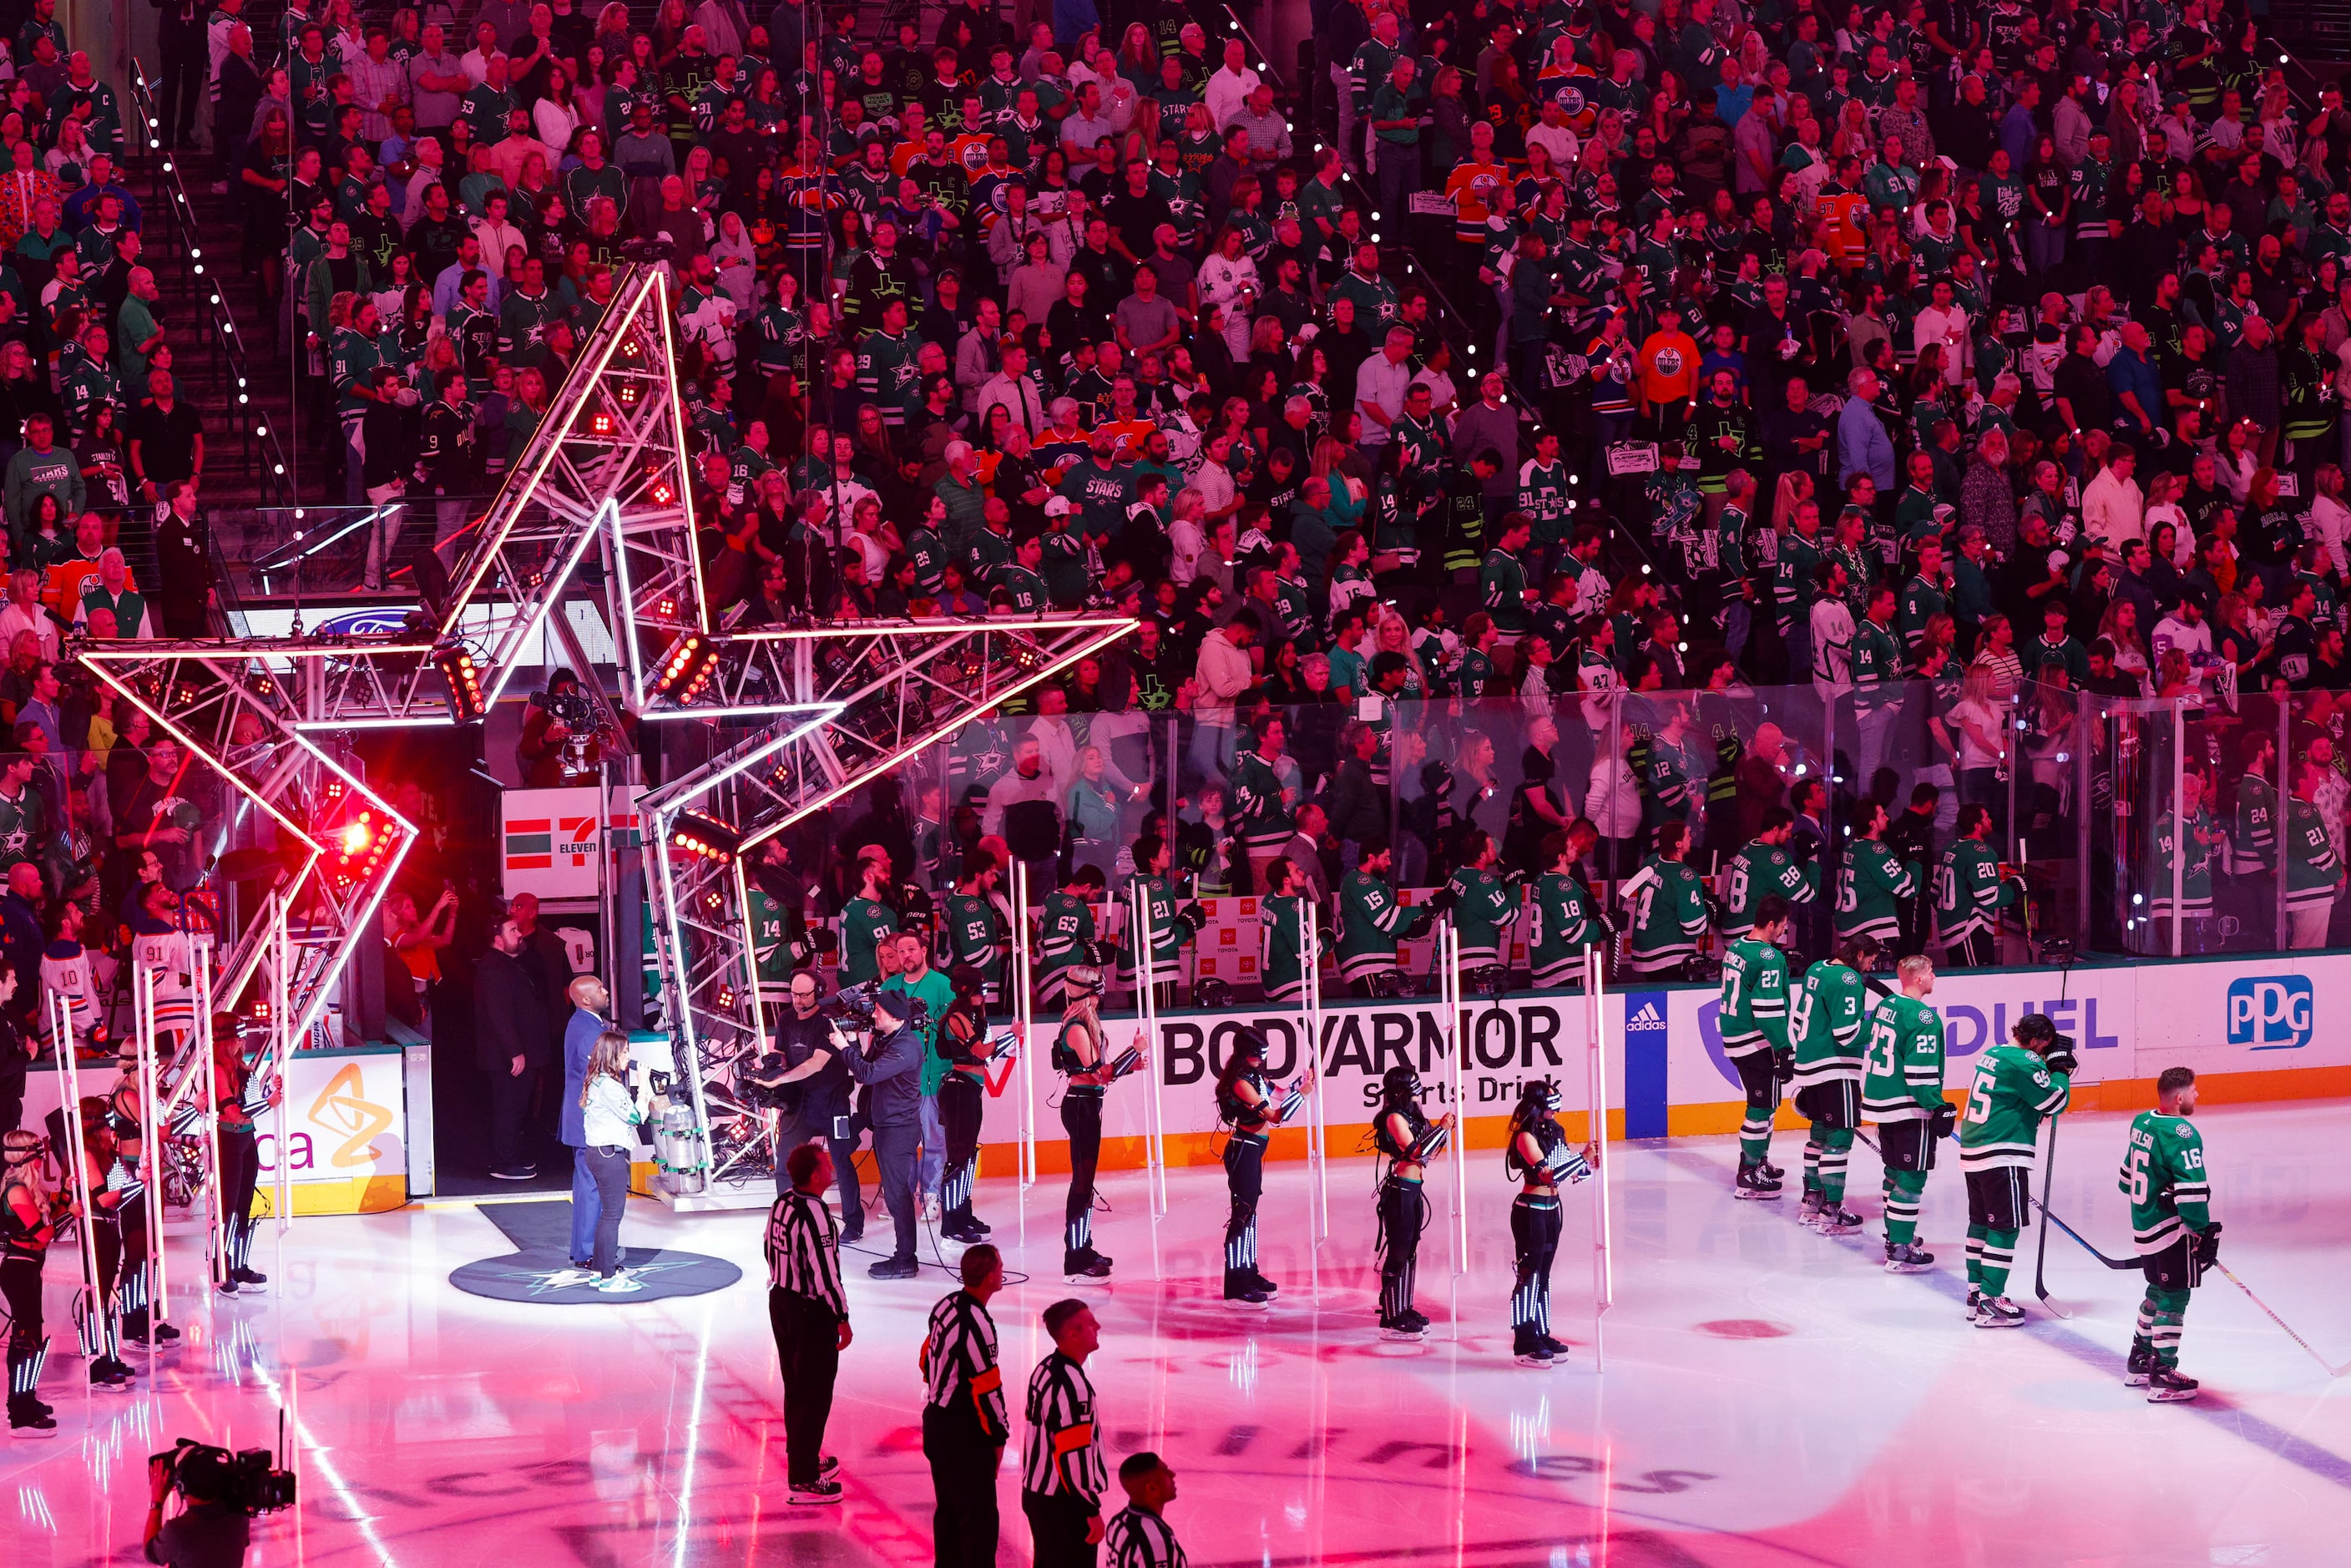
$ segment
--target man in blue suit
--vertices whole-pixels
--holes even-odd
[[[584,1156],[585,1134],[581,1099],[594,1041],[611,1026],[603,1016],[610,1004],[609,991],[601,981],[593,976],[581,976],[571,981],[568,994],[575,1008],[564,1030],[564,1088],[561,1104],[560,1138],[574,1152],[574,1176],[571,1195],[572,1218],[569,1253],[573,1268],[590,1269],[601,1205],[599,1191]]]

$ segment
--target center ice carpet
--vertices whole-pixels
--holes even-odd
[[[517,1250],[510,1255],[465,1264],[450,1274],[451,1284],[469,1293],[496,1300],[555,1305],[619,1304],[697,1295],[725,1289],[741,1279],[741,1270],[733,1263],[707,1255],[657,1249],[622,1247],[620,1266],[643,1285],[639,1291],[611,1294],[592,1288],[593,1273],[572,1267],[568,1255],[572,1212],[569,1199],[559,1201],[484,1204],[478,1210],[503,1232]]]

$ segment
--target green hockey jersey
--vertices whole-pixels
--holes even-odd
[[[1174,977],[1171,967],[1179,962],[1182,949],[1191,936],[1190,925],[1176,917],[1183,890],[1175,878],[1136,875],[1129,885],[1142,890],[1149,938],[1149,952],[1155,967],[1165,971],[1162,977]]]
[[[1936,922],[1939,936],[1947,946],[1959,944],[1978,932],[1993,928],[1999,911],[2015,904],[2017,885],[2001,878],[1996,855],[1988,844],[1979,841],[1963,839],[1954,841],[1945,853],[1936,874]]]
[[[2231,837],[2227,870],[2233,874],[2246,874],[2272,869],[2275,860],[2275,794],[2268,779],[2249,772],[2241,777],[2236,790],[2233,831]]]
[[[942,905],[943,925],[947,937],[951,962],[958,964],[968,964],[990,973],[1002,955],[1005,937],[1004,925],[993,902],[983,894],[957,893],[945,899]]]
[[[862,897],[851,900],[842,911],[839,983],[844,986],[872,980],[880,976],[874,952],[877,943],[899,930],[898,918],[894,911],[880,902]]]
[[[2286,882],[2286,904],[2290,913],[2329,905],[2340,877],[2340,867],[2317,807],[2298,798],[2289,798],[2283,838]]]
[[[2200,809],[2182,822],[2175,813],[2156,813],[2150,826],[2150,852],[2145,869],[2147,908],[2151,918],[2169,918],[2174,913],[2174,877],[2179,876],[2179,913],[2189,916],[2210,915],[2213,904],[2210,836],[2215,829],[2211,817]],[[2177,855],[2182,827],[2185,832],[2185,857]]]
[[[2040,1055],[2015,1044],[2002,1043],[1988,1048],[1978,1061],[1958,1130],[1962,1168],[1970,1171],[2005,1166],[2032,1167],[2036,1161],[2040,1121],[2067,1108],[2071,1087],[2067,1074],[2052,1071]]]
[[[2130,1125],[2117,1186],[2129,1198],[2136,1249],[2143,1257],[2161,1253],[2190,1232],[2201,1233],[2210,1228],[2210,1190],[2201,1136],[2189,1119],[2151,1110],[2139,1113]]]
[[[1878,841],[1864,839],[1852,841],[1839,876],[1834,914],[1835,932],[1842,938],[1865,934],[1890,941],[1900,936],[1898,900],[1914,896],[1917,884],[1910,863],[1900,861]]]
[[[1552,873],[1541,876],[1535,884],[1529,936],[1531,969],[1537,986],[1562,985],[1579,973],[1584,949],[1602,939],[1603,932],[1584,886],[1572,875]]]
[[[1447,885],[1456,897],[1449,914],[1458,936],[1463,966],[1473,967],[1507,957],[1507,932],[1517,917],[1519,902],[1515,891],[1496,873],[1467,866],[1455,870]]]
[[[754,940],[756,973],[763,984],[788,981],[793,967],[786,926],[786,906],[756,888],[750,890],[747,913]]]
[[[1092,946],[1096,937],[1096,924],[1091,906],[1083,898],[1057,889],[1041,899],[1039,907],[1040,928],[1038,970],[1040,976],[1092,960]]]
[[[1726,910],[1721,932],[1727,940],[1742,937],[1753,928],[1758,910],[1764,898],[1776,894],[1797,905],[1813,902],[1816,895],[1815,871],[1796,862],[1783,847],[1758,841],[1740,852],[1726,870],[1722,894]]]
[[[49,837],[43,800],[29,785],[14,800],[0,795],[0,873],[24,861],[40,865]]]
[[[1742,939],[1731,944],[1723,955],[1719,1024],[1724,1056],[1734,1058],[1788,1049],[1788,971],[1785,958],[1778,947],[1768,942]]]
[[[1416,925],[1384,879],[1359,869],[1346,876],[1339,889],[1338,957],[1342,977],[1351,981],[1395,968],[1395,946]]]
[[[1625,883],[1619,896],[1632,916],[1628,964],[1635,972],[1652,973],[1678,966],[1696,956],[1698,940],[1708,929],[1708,918],[1702,880],[1684,862],[1665,861],[1652,854]]]
[[[1303,989],[1304,964],[1303,900],[1295,895],[1270,894],[1259,899],[1261,946],[1260,979],[1267,998],[1273,999],[1294,999]]]
[[[1928,1119],[1944,1103],[1941,1091],[1945,1056],[1944,1027],[1938,1014],[1923,1000],[1897,995],[1880,1002],[1870,1017],[1865,1061],[1864,1110],[1869,1118],[1879,1123]]]
[[[1272,768],[1259,754],[1253,744],[1245,739],[1228,781],[1228,802],[1231,820],[1248,851],[1259,856],[1274,853],[1295,834],[1292,818],[1282,799],[1282,784]]]
[[[1789,1028],[1794,1043],[1795,1089],[1844,1081],[1858,1082],[1863,1078],[1864,1027],[1871,1008],[1868,981],[1857,971],[1831,958],[1812,964],[1791,1000]]]

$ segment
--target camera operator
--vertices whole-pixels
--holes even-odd
[[[577,779],[594,781],[601,762],[601,742],[595,734],[597,716],[593,702],[581,689],[579,675],[568,669],[557,669],[549,677],[546,690],[531,697],[516,752],[525,788],[553,788]]]
[[[791,1151],[815,1138],[825,1141],[841,1193],[841,1242],[861,1240],[864,1213],[860,1182],[852,1160],[857,1139],[851,1125],[848,1070],[832,1023],[819,1010],[820,983],[813,971],[794,973],[788,988],[790,1006],[776,1030],[775,1055],[762,1061],[748,1080],[763,1090],[773,1091],[789,1084],[798,1087],[797,1103],[783,1108],[777,1135],[776,1178],[778,1198],[793,1186],[786,1168]]]
[[[222,1450],[197,1448],[152,1457],[150,1461],[151,1501],[142,1541],[147,1562],[182,1568],[232,1568],[243,1563],[250,1537],[250,1519],[230,1501],[230,1458]],[[189,1506],[167,1522],[163,1515],[164,1504],[175,1485]]]
[[[868,1089],[867,1115],[872,1128],[876,1167],[895,1233],[893,1255],[870,1266],[869,1276],[883,1280],[911,1279],[916,1274],[914,1188],[921,1117],[920,1069],[925,1051],[925,1033],[915,1024],[926,1011],[919,1000],[900,993],[878,990],[872,994],[872,1040],[863,1051],[843,1052],[848,1072]]]

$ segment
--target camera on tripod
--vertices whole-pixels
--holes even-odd
[[[168,1469],[171,1488],[188,1500],[217,1502],[251,1517],[292,1507],[298,1501],[296,1475],[279,1464],[279,1456],[266,1448],[236,1451],[181,1437],[170,1451],[151,1456],[151,1469]]]

